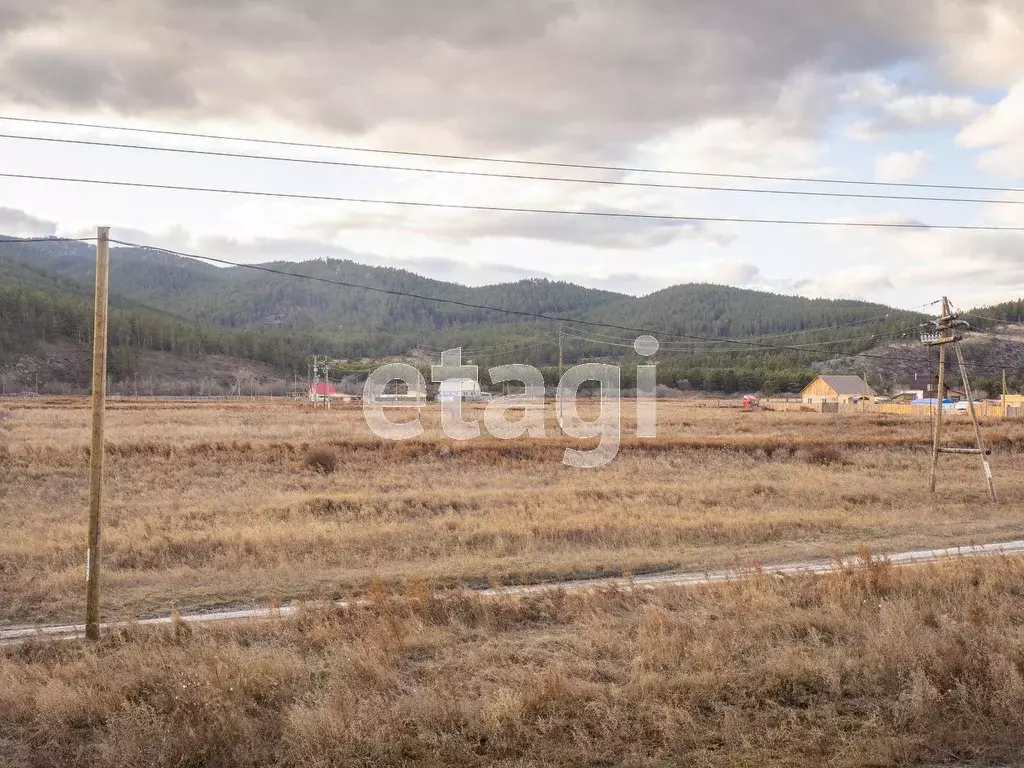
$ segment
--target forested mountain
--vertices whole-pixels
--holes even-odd
[[[222,355],[265,362],[286,370],[305,370],[308,356],[315,351],[336,351],[333,338],[316,336],[285,328],[258,328],[239,330],[183,321],[161,312],[129,306],[123,299],[112,297],[108,319],[109,371],[116,380],[135,373],[139,352],[143,350],[161,351],[184,355]],[[82,286],[66,290],[10,281],[9,263],[0,259],[3,278],[0,282],[0,367],[36,344],[69,341],[84,347],[91,345],[93,318],[92,297],[83,295]],[[79,384],[86,379],[86,368],[76,377]]]
[[[1024,299],[1020,299],[971,310],[964,315],[972,327],[987,329],[999,324],[999,323],[1024,324]]]
[[[185,354],[221,354],[237,356],[304,373],[308,356],[315,351],[349,361],[460,346],[480,365],[517,361],[552,367],[557,361],[557,323],[489,310],[428,301],[429,297],[566,318],[563,348],[566,362],[612,357],[638,359],[630,347],[640,328],[654,330],[662,343],[658,373],[665,381],[718,390],[793,389],[813,375],[812,362],[868,349],[880,339],[915,331],[923,316],[861,301],[808,299],[707,284],[676,285],[641,298],[538,278],[476,288],[425,278],[405,270],[368,266],[341,259],[267,263],[261,266],[297,277],[239,267],[224,268],[148,249],[112,247],[110,273],[112,366],[121,375],[132,370],[134,351],[146,349]],[[80,242],[0,242],[0,366],[33,340],[69,339],[81,345],[90,342],[94,247]],[[690,336],[745,340],[750,343],[713,343]]]
[[[170,302],[167,297],[202,292],[210,289],[226,278],[223,270],[200,261],[184,258],[147,249],[112,247],[110,253],[109,287],[111,294],[133,299],[138,302],[156,307]],[[61,276],[79,284],[92,286],[95,274],[95,246],[86,243],[53,241],[35,242],[21,242],[3,237],[0,241],[0,259],[20,262],[36,270]]]
[[[269,262],[259,266],[302,276],[295,278],[239,267],[223,268],[149,249],[112,247],[110,254],[110,292],[184,317],[234,328],[260,324],[319,325],[332,330],[342,325],[374,331],[384,324],[392,327],[441,328],[485,323],[508,324],[522,321],[509,315],[454,306],[303,279],[310,276],[329,281],[542,313],[575,312],[625,297],[620,294],[584,288],[570,283],[535,280],[473,288],[426,278],[406,270],[368,266],[345,260],[312,260],[304,262]],[[90,285],[94,277],[94,247],[79,243],[21,243],[0,241],[0,258],[5,257]]]

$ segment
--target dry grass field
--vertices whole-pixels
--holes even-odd
[[[996,422],[986,427],[1001,506],[988,504],[977,457],[944,457],[938,495],[926,493],[928,454],[913,448],[929,441],[929,421],[897,416],[732,411],[694,408],[678,401],[659,402],[659,438],[631,438],[633,414],[625,405],[623,447],[613,463],[594,471],[561,465],[562,449],[581,442],[558,434],[551,413],[547,438],[451,442],[439,431],[436,405],[423,412],[424,436],[405,443],[384,442],[367,431],[358,406],[320,412],[292,403],[113,402],[107,415],[109,449],[106,469],[102,608],[105,619],[271,600],[324,599],[364,593],[375,580],[396,589],[413,582],[437,588],[676,568],[696,570],[867,551],[879,552],[1019,537],[1024,487],[1024,424]],[[89,412],[87,400],[0,403],[0,623],[82,620]],[[307,454],[319,446],[335,453],[336,469],[329,474],[307,465]],[[969,422],[954,416],[949,439],[969,446]]]
[[[446,587],[673,568],[691,569],[1017,538],[1024,491],[1024,425],[987,424],[1001,505],[987,503],[977,457],[944,457],[939,494],[926,493],[929,421],[894,416],[728,411],[660,403],[658,439],[632,439],[632,414],[625,411],[623,447],[614,462],[596,471],[562,466],[562,449],[580,443],[557,433],[551,415],[547,438],[451,442],[440,433],[436,407],[423,412],[425,434],[410,443],[385,443],[367,431],[357,407],[321,412],[286,403],[193,404],[112,402],[109,413],[102,605],[106,618],[261,601],[304,600],[295,618],[195,626],[186,623],[110,630],[99,643],[33,641],[0,649],[0,766],[325,766],[862,766],[1019,763],[1024,759],[1024,558],[997,558],[897,569],[878,559],[821,577],[765,577],[705,586],[488,597]],[[0,623],[82,619],[89,411],[84,400],[0,404]],[[968,424],[952,420],[950,441],[970,444]],[[326,600],[355,594],[368,600],[343,608]]]
[[[95,643],[38,643],[0,650],[0,766],[152,766],[440,766],[760,766],[1020,765],[1024,754],[1024,559],[990,559],[897,569],[882,563],[821,577],[759,578],[704,587],[547,594],[521,599],[488,599],[463,592],[432,593],[419,584],[390,599],[378,587],[367,604],[349,609],[308,603],[294,619],[201,627],[126,628]]]

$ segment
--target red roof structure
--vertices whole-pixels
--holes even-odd
[[[325,396],[333,396],[338,394],[334,385],[328,382],[318,382],[310,386],[309,392],[310,396],[324,397]]]

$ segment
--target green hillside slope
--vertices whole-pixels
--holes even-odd
[[[370,266],[338,259],[266,263],[269,269],[296,274],[297,278],[239,267],[224,268],[148,249],[114,247],[111,252],[112,341],[117,349],[158,349],[184,354],[230,354],[305,373],[307,356],[315,351],[345,359],[377,358],[460,346],[481,365],[518,361],[552,367],[557,361],[557,324],[548,321],[369,290],[357,286],[567,318],[563,348],[566,362],[614,357],[637,361],[629,346],[636,333],[610,326],[654,329],[662,340],[659,374],[665,381],[718,390],[794,388],[813,374],[812,362],[868,349],[880,341],[914,329],[925,317],[863,301],[810,299],[707,284],[677,285],[640,298],[540,278],[476,288],[430,279],[405,270]],[[0,267],[4,272],[6,318],[0,326],[5,347],[56,334],[86,342],[94,253],[92,245],[57,242],[25,243],[0,243]],[[749,344],[707,343],[686,335],[753,341]]]

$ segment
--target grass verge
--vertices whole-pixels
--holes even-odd
[[[1024,559],[993,558],[895,570],[882,562],[822,577],[766,578],[701,587],[546,594],[519,599],[433,593],[418,584],[393,597],[378,582],[367,605],[348,608],[310,604],[295,619],[198,628],[185,625],[118,631],[96,645],[31,643],[0,654],[0,755],[12,765],[57,766],[394,766],[414,764],[446,766],[691,765],[885,766],[932,762],[1019,762],[1024,749]]]

